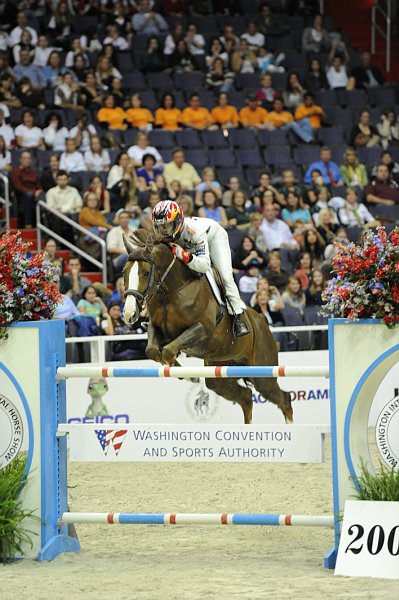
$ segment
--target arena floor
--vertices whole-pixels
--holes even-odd
[[[333,532],[325,529],[229,527],[96,526],[80,525],[78,529],[82,548],[80,555],[63,555],[50,564],[24,561],[0,568],[0,600],[88,600],[106,598],[121,600],[203,600],[209,598],[221,600],[245,599],[296,600],[376,599],[393,600],[399,597],[399,582],[385,580],[336,577],[322,567],[322,557],[333,543]],[[126,463],[109,465],[89,463],[70,463],[70,510],[87,511],[273,512],[320,514],[332,514],[332,498],[330,472],[330,455],[323,465],[267,464],[166,464]]]

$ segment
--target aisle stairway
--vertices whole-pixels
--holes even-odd
[[[17,218],[10,218],[10,233],[15,233],[20,230],[21,238],[31,243],[31,248],[32,252],[36,252],[38,248],[37,247],[37,231],[35,228],[31,229],[17,229]],[[93,282],[102,282],[102,274],[99,272],[82,272],[82,275],[86,277]],[[69,250],[61,250],[57,252],[57,255],[63,258],[65,264],[66,264],[71,253]],[[42,240],[42,249],[44,246],[44,240]]]
[[[335,0],[325,0],[325,14],[332,17],[335,25],[337,29],[349,35],[352,47],[358,51],[371,51],[371,8],[375,0],[353,0],[343,2]],[[390,73],[386,73],[385,68],[385,42],[379,33],[377,33],[376,40],[376,53],[373,57],[373,64],[377,65],[382,71],[386,79],[390,81],[398,80],[399,72],[399,40],[396,34],[392,35],[391,69]],[[379,17],[378,22],[383,29],[386,27],[383,19]]]

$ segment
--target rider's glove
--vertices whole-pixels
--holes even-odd
[[[180,260],[183,262],[187,264],[192,260],[192,254],[188,251],[184,250],[181,246],[175,244],[171,244],[172,253]]]

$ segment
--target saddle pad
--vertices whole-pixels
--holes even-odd
[[[221,293],[215,278],[214,273],[212,269],[209,269],[205,274],[217,303],[222,306],[226,306],[221,296]]]

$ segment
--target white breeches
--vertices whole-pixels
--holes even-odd
[[[227,297],[229,301],[227,307],[230,314],[234,313],[239,314],[243,312],[242,303],[239,292],[233,277],[231,254],[230,246],[227,233],[222,229],[220,229],[208,239],[209,248],[211,260],[213,264],[219,271],[225,287]]]

